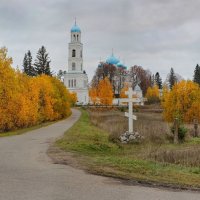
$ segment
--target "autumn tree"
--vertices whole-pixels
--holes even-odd
[[[136,66],[131,67],[129,71],[129,75],[131,76],[132,88],[133,86],[133,89],[138,82],[142,90],[144,96],[146,93],[149,86],[150,88],[151,84],[151,75],[150,71],[146,70],[145,70],[140,66],[134,65]]]
[[[77,93],[75,92],[70,92],[70,102],[71,106],[75,106],[76,103],[78,99],[77,97]]]
[[[128,98],[128,95],[124,94],[126,93],[126,90],[127,92],[129,87],[128,84],[124,84],[124,87],[121,89],[120,94],[120,98]]]
[[[191,81],[184,81],[184,80],[180,82],[176,84],[175,84],[171,91],[166,92],[164,95],[162,104],[164,109],[164,116],[165,120],[169,121],[173,121],[175,117],[176,117],[185,122],[192,122],[195,118],[199,120],[200,120],[200,86],[197,84]]]
[[[194,75],[193,80],[194,82],[199,84],[200,86],[200,67],[197,63],[197,65],[194,71]]]
[[[154,87],[149,87],[147,90],[146,97],[149,103],[155,103],[160,102],[160,100],[159,89],[157,85],[152,86]]]
[[[120,95],[122,88],[126,87],[125,86],[125,83],[127,75],[127,73],[126,69],[122,68],[123,67],[118,67],[115,72],[115,76],[113,82],[112,81],[113,90],[115,94],[115,97],[118,98],[120,97]]]
[[[51,121],[61,119],[70,115],[71,113],[70,107],[76,100],[76,96],[68,91],[64,85],[61,81],[54,77],[48,76],[44,74],[36,77],[27,76],[26,74],[12,68],[12,59],[7,56],[7,48],[1,48],[0,51],[0,117],[0,132],[2,132],[35,125],[47,121]]]
[[[38,51],[34,65],[35,66],[35,70],[37,75],[45,74],[48,75],[52,75],[52,73],[50,69],[50,62],[51,62],[49,58],[49,56],[47,52],[45,47],[43,45]]]
[[[107,77],[111,83],[112,83],[116,74],[116,70],[117,70],[116,66],[102,62],[98,65],[98,69],[97,67],[94,77],[93,75],[92,84],[92,86],[97,86],[99,84],[100,80],[102,80],[106,78]]]
[[[98,89],[98,97],[100,101],[101,104],[106,105],[112,105],[113,97],[113,93],[112,86],[108,78],[106,76],[104,79],[99,82]]]
[[[89,90],[89,92],[90,102],[94,104],[94,105],[98,103],[98,98],[99,100],[98,95],[98,88],[96,87],[91,87]]]

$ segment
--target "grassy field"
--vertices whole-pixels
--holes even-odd
[[[117,142],[113,142],[113,134],[119,134],[125,126],[126,120],[122,123],[123,114],[115,111],[112,113],[113,117],[108,117],[106,120],[106,115],[109,115],[109,112],[89,113],[83,109],[81,119],[68,131],[66,133],[63,138],[57,141],[56,145],[62,149],[69,152],[73,152],[74,155],[87,170],[93,173],[136,181],[146,183],[150,183],[162,185],[167,185],[179,187],[183,187],[200,188],[200,168],[198,163],[189,162],[190,154],[186,157],[182,156],[180,159],[180,163],[176,163],[173,156],[174,152],[183,152],[189,148],[194,155],[197,155],[197,152],[193,152],[200,145],[200,139],[188,139],[188,141],[182,144],[174,145],[170,143],[170,136],[167,130],[164,129],[169,126],[163,122],[159,115],[151,114],[155,117],[150,116],[153,121],[149,122],[149,117],[145,114],[139,114],[141,119],[146,117],[148,125],[153,128],[143,132],[146,139],[142,144],[131,144],[123,145]],[[134,126],[139,130],[137,131],[145,130],[144,125],[140,124],[143,122],[136,122],[139,124]],[[159,128],[154,128],[155,124],[159,124]],[[157,135],[153,136],[152,129]],[[164,159],[154,159],[157,158],[167,157]],[[154,140],[148,140],[155,136]],[[108,123],[106,127],[104,122]],[[160,125],[163,123],[164,128]],[[188,161],[184,162],[184,158]],[[116,118],[119,120],[116,122]],[[121,129],[118,127],[124,127]]]

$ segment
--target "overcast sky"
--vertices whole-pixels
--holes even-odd
[[[84,67],[89,76],[90,81],[92,77],[100,59],[104,60],[111,55],[112,47],[114,50],[114,55],[124,61],[127,66],[140,65],[154,73],[159,72],[164,80],[171,67],[178,73],[185,78],[192,78],[194,69],[197,63],[200,63],[200,0],[0,0],[0,46],[7,46],[9,55],[13,58],[13,66],[21,68],[24,55],[30,49],[34,58],[39,48],[44,44],[52,61],[51,66],[52,70],[57,71],[60,69],[66,70],[68,61],[68,42],[70,42],[70,30],[74,23],[75,16],[77,19],[77,23],[81,29],[84,55]]]

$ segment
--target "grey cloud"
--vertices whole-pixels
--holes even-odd
[[[199,56],[200,48],[199,44],[200,42],[200,14],[199,10],[200,4],[199,0],[118,0],[83,0],[56,0],[8,0],[1,0],[0,9],[0,46],[7,46],[10,54],[14,60],[14,66],[21,66],[24,54],[29,48],[34,56],[42,44],[46,46],[51,58],[54,71],[61,69],[65,70],[67,66],[68,44],[70,37],[70,29],[74,22],[74,18],[77,17],[77,22],[82,31],[82,41],[84,45],[84,62],[85,68],[91,78],[100,58],[103,60],[111,54],[111,49],[114,48],[114,54],[124,60],[128,66],[136,64],[145,66],[143,68],[148,68],[154,73],[159,70],[164,78],[172,66],[184,77],[192,78],[193,71],[196,64],[200,60]]]

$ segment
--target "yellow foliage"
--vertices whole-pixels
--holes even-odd
[[[89,93],[90,101],[94,104],[99,104],[99,103],[103,105],[112,105],[113,98],[113,94],[112,85],[107,77],[105,79],[101,80],[97,86],[98,87],[94,87],[90,88]]]
[[[191,122],[195,119],[196,119],[200,120],[200,89],[199,85],[191,81],[180,81],[182,82],[175,84],[171,91],[165,92],[162,103],[164,110],[164,116],[165,120],[169,121],[173,121],[173,120],[176,116],[185,122]]]
[[[76,95],[69,92],[64,85],[64,84],[54,77],[43,75],[36,77],[30,77],[18,71],[15,71],[11,66],[12,62],[12,58],[7,58],[7,51],[4,47],[0,51],[0,131],[6,131],[15,129],[25,127],[31,126],[45,121],[50,121],[60,119],[68,116],[71,114],[70,105],[76,101]]]
[[[98,95],[97,88],[90,88],[89,93],[90,101],[94,103],[92,104],[97,104],[98,102]]]
[[[72,92],[70,93],[71,99],[71,105],[74,106],[76,104],[77,100],[77,93],[76,92]]]
[[[113,93],[112,86],[108,78],[106,76],[106,78],[100,81],[98,87],[98,97],[100,101],[101,104],[106,105],[112,105],[113,97]]]
[[[153,103],[155,103],[159,101],[159,89],[157,85],[156,85],[152,87],[149,87],[147,90],[146,97],[148,100],[148,102]]]
[[[129,90],[128,89],[128,87],[129,89],[128,84],[125,84],[123,88],[121,89],[120,94],[120,98],[128,98],[128,96],[124,93]]]

